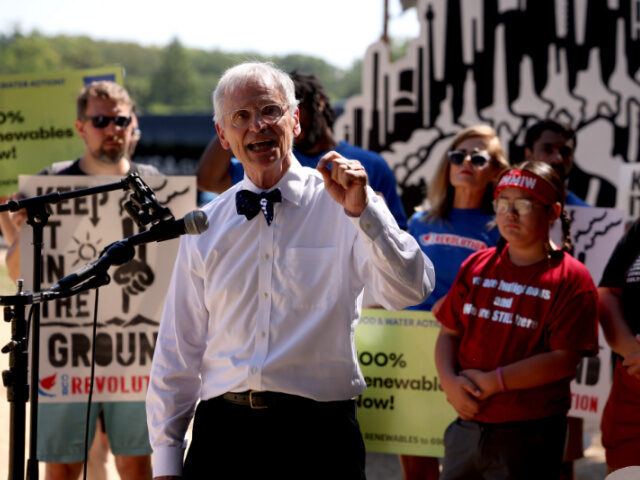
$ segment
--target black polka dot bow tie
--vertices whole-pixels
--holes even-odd
[[[245,215],[248,220],[252,219],[262,210],[268,225],[272,223],[274,215],[274,203],[283,201],[279,188],[268,192],[255,193],[248,190],[241,190],[236,193],[236,207],[238,215]]]

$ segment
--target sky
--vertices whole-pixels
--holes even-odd
[[[0,33],[9,34],[18,26],[24,34],[36,29],[45,34],[86,35],[97,40],[134,41],[145,46],[164,46],[177,37],[184,46],[208,50],[217,49],[229,52],[251,51],[267,55],[282,55],[292,53],[301,53],[319,57],[338,67],[349,68],[356,59],[363,57],[367,47],[381,37],[383,20],[383,0],[210,0],[180,0],[169,2],[145,0],[117,0],[96,2],[83,0],[0,0]],[[389,32],[392,38],[415,38],[420,31],[415,7],[402,13],[399,0],[389,0],[390,17]]]

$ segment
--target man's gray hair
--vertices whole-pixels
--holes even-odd
[[[214,122],[220,122],[224,111],[223,105],[225,96],[232,90],[245,86],[252,80],[258,78],[270,83],[281,91],[289,108],[289,114],[294,114],[298,104],[295,94],[295,87],[293,82],[289,75],[285,72],[276,67],[273,63],[267,62],[246,62],[237,65],[226,70],[213,93],[214,117]]]

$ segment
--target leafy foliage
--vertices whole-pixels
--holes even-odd
[[[159,114],[211,112],[211,93],[224,71],[239,62],[248,60],[271,61],[286,71],[297,69],[302,72],[316,74],[320,79],[335,104],[360,92],[362,62],[358,61],[348,70],[342,70],[319,58],[297,54],[283,56],[267,57],[251,52],[234,53],[217,50],[206,51],[201,49],[185,48],[176,37],[164,48],[143,46],[128,42],[115,42],[96,40],[83,36],[44,36],[36,30],[24,35],[17,27],[11,35],[0,34],[0,74],[42,73],[46,72],[88,68],[119,64],[125,68],[125,86],[135,100],[140,111]]]

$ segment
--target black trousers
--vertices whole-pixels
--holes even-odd
[[[365,449],[356,416],[356,406],[353,400],[338,402],[317,402],[309,400],[287,403],[263,409],[252,409],[248,406],[231,404],[220,397],[200,402],[196,411],[191,444],[188,450],[183,473],[183,479],[231,479],[235,480],[276,478],[281,479],[333,479],[358,480],[365,479]]]
[[[444,436],[445,452],[441,480],[556,480],[560,472],[566,436],[566,416],[557,415],[537,420],[491,424],[457,419],[447,429]]]

